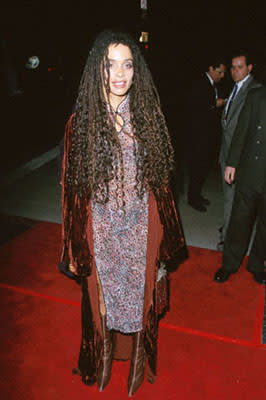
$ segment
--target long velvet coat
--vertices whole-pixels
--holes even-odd
[[[86,199],[80,199],[76,194],[70,195],[65,189],[65,171],[68,160],[69,150],[71,146],[72,126],[73,115],[67,124],[65,136],[62,182],[62,208],[63,212],[62,235],[62,249],[59,267],[61,271],[72,277],[68,268],[70,263],[75,267],[76,273],[73,277],[80,283],[82,294],[82,334],[78,367],[84,383],[88,385],[94,384],[102,355],[103,343],[103,336],[100,316],[99,299],[99,293],[93,249],[93,238],[91,202]],[[151,192],[149,194],[149,205],[147,253],[143,319],[144,341],[147,363],[148,381],[153,382],[156,376],[156,357],[157,351],[158,317],[168,308],[167,284],[157,283],[158,268],[162,260],[167,265],[172,265],[178,262],[180,251],[185,249],[185,243],[182,229],[171,191],[166,187],[163,196],[156,195]],[[114,336],[114,359],[123,360],[130,359],[132,343],[131,336],[116,332]]]

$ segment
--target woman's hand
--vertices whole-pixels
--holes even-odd
[[[73,264],[70,263],[69,266],[69,271],[73,273],[74,274],[78,274],[76,273],[76,269],[73,265]]]

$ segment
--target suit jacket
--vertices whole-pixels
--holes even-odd
[[[265,193],[266,179],[266,88],[262,87],[253,90],[248,94],[245,105],[242,109],[232,142],[226,165],[235,167],[237,171],[236,177],[237,185],[241,185],[242,188],[251,188],[261,193]]]
[[[188,143],[189,147],[195,145],[197,151],[204,151],[206,152],[210,145],[214,142],[216,143],[219,138],[220,123],[218,109],[217,111],[215,92],[214,88],[205,73],[198,80],[194,82],[187,99],[188,110],[187,111],[188,124],[189,128]]]
[[[231,144],[232,140],[238,121],[239,116],[242,108],[245,102],[247,94],[251,89],[256,88],[262,85],[254,79],[251,74],[250,77],[244,82],[231,105],[230,109],[226,118],[225,109],[223,110],[222,117],[222,140],[219,158],[219,162],[222,164],[225,164],[227,159]]]

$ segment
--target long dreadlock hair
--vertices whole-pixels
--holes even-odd
[[[65,183],[68,193],[76,193],[80,198],[84,195],[101,203],[107,202],[109,198],[109,182],[113,179],[123,188],[123,167],[122,153],[114,121],[110,114],[110,106],[107,99],[109,91],[109,80],[104,77],[109,75],[108,57],[108,46],[122,44],[129,47],[133,56],[133,64],[134,70],[133,83],[130,89],[130,118],[135,142],[136,182],[135,189],[140,199],[148,188],[155,192],[160,192],[164,186],[168,184],[170,173],[174,165],[173,150],[164,116],[161,109],[159,97],[150,72],[138,46],[128,34],[119,32],[104,31],[96,38],[88,57],[81,80],[75,107],[75,115],[73,119],[73,132],[66,170],[66,178]]]

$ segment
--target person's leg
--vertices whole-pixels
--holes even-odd
[[[203,148],[196,148],[196,151],[198,160],[195,172],[197,180],[197,198],[205,205],[209,204],[208,200],[202,196],[202,191],[211,169],[213,167],[215,158],[215,145],[210,137],[209,142],[206,142]]]
[[[128,395],[131,396],[136,392],[141,385],[144,379],[145,363],[144,335],[143,331],[138,331],[140,332],[133,333],[133,346],[131,360],[129,373],[128,380]]]
[[[202,196],[202,191],[209,174],[212,166],[213,164],[213,157],[209,155],[206,155],[206,157],[202,162],[201,178],[200,181],[199,194],[201,199],[205,197]]]
[[[199,198],[199,189],[200,181],[199,177],[201,176],[201,167],[198,157],[197,160],[195,155],[195,158],[190,157],[188,168],[189,179],[188,190],[188,200],[194,201],[195,200]]]
[[[221,240],[222,241],[224,242],[228,228],[230,220],[232,210],[233,202],[235,191],[235,184],[230,185],[225,181],[224,176],[225,169],[225,165],[221,165],[222,179],[223,190],[224,202],[224,215],[222,231]]]
[[[250,272],[254,273],[259,272],[264,272],[264,262],[266,258],[266,197],[261,196],[259,201],[258,208],[258,215],[257,222],[256,231],[252,247],[250,253],[248,261],[247,268]]]
[[[107,328],[106,323],[106,310],[103,293],[102,286],[99,277],[98,273],[96,270],[99,298],[99,304],[101,319],[102,328],[103,336],[103,350],[102,357],[99,369],[97,372],[97,384],[100,391],[103,391],[105,387],[106,387],[110,380],[111,374],[113,353],[112,332]]]
[[[201,192],[202,188],[205,178],[205,172],[206,168],[204,160],[202,154],[197,154],[195,149],[194,157],[191,156],[189,160],[188,170],[189,174],[188,197],[188,204],[199,211],[206,211],[204,204],[202,204],[201,196]]]
[[[236,188],[230,221],[227,233],[225,240],[223,256],[223,264],[222,268],[232,273],[237,271],[246,253],[251,236],[253,226],[256,219],[257,193],[246,188]]]

